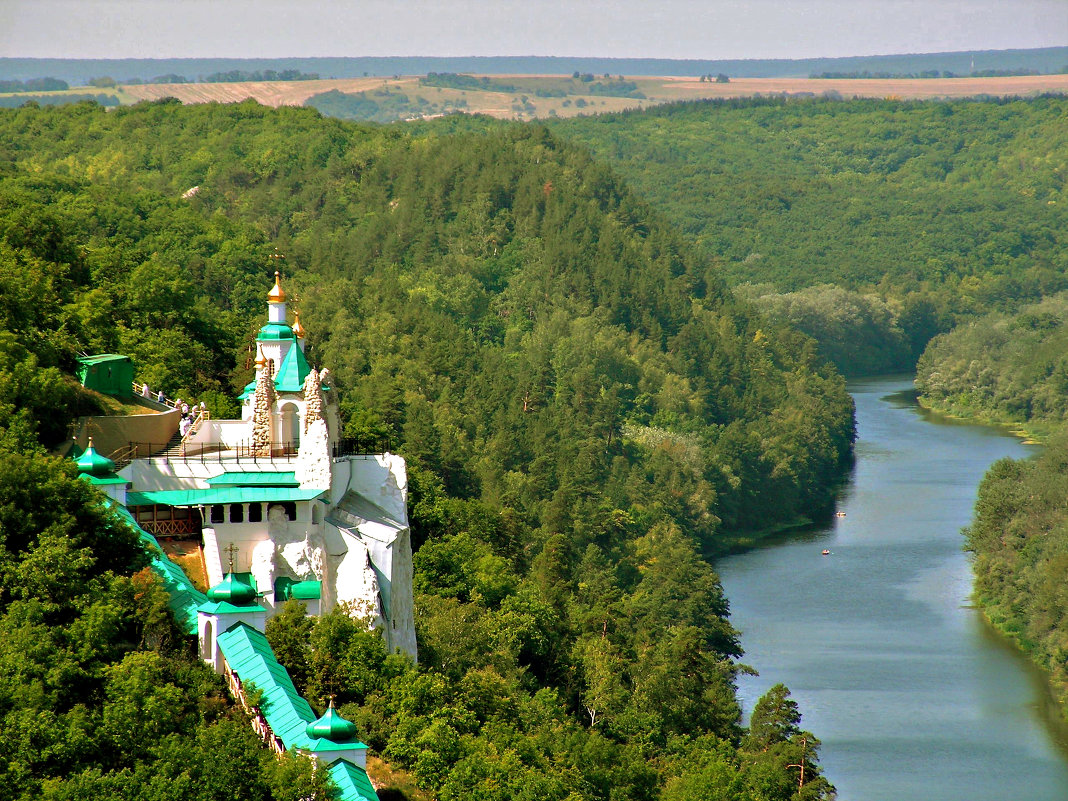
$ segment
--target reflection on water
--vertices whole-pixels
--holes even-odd
[[[720,560],[718,567],[746,653],[744,660],[762,675],[741,678],[740,694],[747,709],[774,683],[785,682],[801,706],[805,726],[823,740],[821,760],[842,801],[899,801],[906,798],[952,801],[1058,800],[1068,799],[1068,737],[1050,700],[1042,675],[1000,638],[970,605],[971,574],[959,530],[969,522],[978,483],[989,464],[1002,457],[1023,458],[1032,449],[998,429],[971,425],[925,413],[916,406],[909,378],[856,381],[850,385],[858,409],[857,462],[839,505],[844,515],[821,527],[774,540],[752,551]]]

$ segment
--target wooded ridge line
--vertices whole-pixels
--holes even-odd
[[[818,746],[784,687],[773,688],[743,729],[733,682],[740,650],[709,555],[736,534],[827,511],[852,453],[853,413],[843,380],[805,338],[733,297],[712,267],[607,167],[543,127],[474,120],[480,130],[399,128],[345,123],[308,109],[160,102],[108,110],[92,104],[0,110],[0,487],[0,756],[0,785],[10,798],[327,798],[328,789],[298,762],[263,762],[251,731],[179,634],[129,532],[102,513],[98,497],[45,449],[63,441],[71,414],[94,406],[67,375],[81,352],[128,354],[141,380],[173,397],[202,398],[215,420],[235,416],[234,396],[250,381],[248,344],[262,325],[263,288],[275,250],[285,255],[287,301],[299,307],[311,364],[330,364],[345,438],[391,440],[407,461],[420,665],[386,653],[381,640],[341,613],[310,621],[295,607],[268,634],[277,657],[314,700],[329,691],[364,743],[436,798],[686,799],[728,782],[739,793],[786,801],[795,793],[802,764],[807,796],[826,799],[832,790],[818,768]]]
[[[826,72],[884,72],[904,74],[936,70],[965,75],[977,69],[1029,69],[1044,73],[1056,72],[1068,65],[1068,47],[965,51],[924,54],[883,55],[803,59],[746,59],[718,60],[640,59],[525,56],[455,57],[426,57],[404,56],[389,57],[238,59],[64,59],[0,58],[0,79],[26,79],[50,75],[78,84],[100,75],[145,80],[167,73],[183,74],[194,80],[199,75],[237,70],[254,71],[294,69],[327,77],[348,78],[369,75],[420,75],[432,72],[472,72],[482,74],[540,74],[601,73],[654,76],[724,74],[740,77],[805,77]]]

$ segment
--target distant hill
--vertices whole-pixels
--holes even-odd
[[[675,104],[636,112],[591,116],[550,123],[555,134],[584,146],[621,173],[647,201],[671,219],[718,265],[717,272],[735,286],[749,282],[752,299],[816,338],[841,369],[856,373],[908,368],[934,333],[992,310],[1008,312],[1068,287],[1068,194],[1063,176],[1068,170],[1068,98],[1051,96],[1011,101],[956,100],[933,103],[899,101],[760,98]],[[872,307],[872,294],[890,304],[890,310]],[[893,340],[908,347],[894,356]],[[866,321],[851,331],[846,321]]]
[[[420,75],[432,72],[470,72],[490,74],[567,74],[573,71],[647,76],[725,74],[735,77],[805,77],[826,72],[903,74],[937,70],[964,76],[974,71],[1032,70],[1043,73],[1063,71],[1068,64],[1068,47],[802,59],[691,60],[519,56],[469,57],[284,58],[272,59],[64,59],[0,58],[0,79],[17,80],[51,76],[82,86],[93,77],[110,76],[121,81],[132,79],[146,81],[162,75],[177,74],[195,81],[201,76],[232,71],[296,70],[336,78],[393,75]]]

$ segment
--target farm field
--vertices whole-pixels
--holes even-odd
[[[1068,74],[1026,76],[931,79],[820,79],[798,78],[738,78],[726,83],[705,82],[693,77],[626,77],[636,84],[645,98],[574,94],[563,97],[537,97],[535,91],[560,85],[561,76],[502,75],[488,76],[492,81],[506,82],[516,87],[514,92],[425,86],[417,76],[393,78],[377,77],[284,82],[206,83],[122,85],[120,97],[126,102],[174,97],[185,103],[236,102],[249,98],[268,106],[303,105],[310,97],[331,91],[346,93],[402,92],[414,98],[423,98],[428,109],[462,106],[465,111],[501,118],[531,119],[552,116],[567,117],[581,114],[615,111],[663,103],[708,98],[737,97],[785,93],[796,94],[836,92],[843,97],[895,97],[903,99],[957,98],[979,95],[1004,96],[1025,96],[1051,92],[1068,92]],[[433,110],[412,116],[436,116]]]

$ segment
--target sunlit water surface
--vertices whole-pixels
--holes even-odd
[[[843,801],[1065,801],[1068,797],[1068,735],[1051,706],[1043,677],[985,624],[969,600],[972,578],[960,531],[969,523],[978,485],[987,467],[1000,457],[1025,457],[1031,448],[996,429],[953,422],[924,412],[912,400],[910,378],[860,380],[849,385],[857,406],[858,435],[856,468],[838,506],[846,514],[824,527],[772,541],[753,551],[720,560],[717,565],[746,654],[744,660],[761,674],[740,679],[740,694],[746,711],[774,683],[785,683],[802,710],[804,727],[822,739],[821,762]]]

